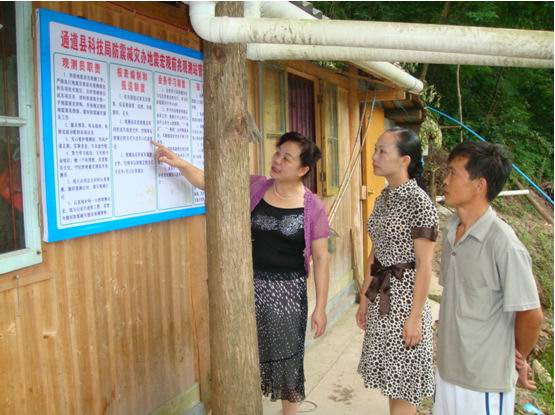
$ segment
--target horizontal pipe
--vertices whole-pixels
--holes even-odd
[[[260,6],[261,14],[265,17],[281,18],[292,19],[299,19],[318,20],[315,16],[305,11],[299,7],[288,1],[260,1]]]
[[[381,78],[385,78],[402,88],[408,91],[416,94],[420,93],[423,88],[423,83],[397,67],[387,62],[353,62],[360,68]],[[189,12],[192,25],[198,36],[206,40],[215,41],[213,33],[219,30],[218,24],[211,23],[215,12],[215,2],[186,2],[190,6]],[[257,21],[260,14],[260,4],[267,7],[262,7],[265,13],[280,13],[284,16],[291,19],[300,19],[302,15],[304,19],[309,19],[314,18],[295,6],[287,2],[247,2],[245,5],[245,15],[253,21]],[[276,3],[269,9],[267,3]],[[268,20],[277,20],[275,19],[265,19]]]
[[[526,189],[521,189],[523,190],[515,190],[503,191],[498,194],[498,196],[504,196],[502,197],[511,196],[524,195],[528,195],[530,194],[530,190]],[[436,198],[436,202],[441,202],[445,200],[445,196],[437,196]]]
[[[405,90],[412,93],[419,94],[422,90],[424,86],[422,81],[412,76],[396,66],[388,62],[382,62],[372,59],[372,62],[366,61],[350,61],[361,69],[378,77],[386,79]],[[288,1],[263,1],[259,3],[259,9],[265,17],[308,20],[317,20],[317,18]],[[279,47],[284,45],[264,45],[262,46]],[[317,48],[327,48],[322,45]],[[310,47],[311,46],[304,45],[300,47]],[[249,47],[247,44],[247,54]],[[288,45],[292,47],[298,45]]]
[[[376,49],[353,47],[296,45],[249,44],[247,48],[247,58],[253,60],[322,60],[357,61],[375,61],[417,63],[446,64],[515,67],[546,68],[554,68],[554,59],[539,59],[469,54],[419,51],[395,49]]]
[[[422,82],[401,69],[390,63],[386,62],[362,62],[356,61],[351,63],[367,72],[369,72],[381,78],[384,78],[399,86],[407,91],[418,95],[422,90],[424,86]]]
[[[191,2],[189,11],[192,25],[199,36],[206,40],[217,43],[257,43],[342,46],[426,51],[485,55],[540,59],[553,59],[553,32],[459,26],[361,21],[317,20],[297,20],[277,18],[259,18],[215,17],[215,2]]]
[[[28,123],[27,120],[18,117],[0,116],[0,127],[20,127],[25,125]]]

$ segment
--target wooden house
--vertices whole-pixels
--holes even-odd
[[[43,241],[44,227],[40,198],[45,171],[41,164],[37,39],[39,35],[34,11],[47,9],[129,31],[199,51],[203,45],[190,26],[187,6],[177,2],[4,2],[0,4],[0,268],[0,414],[164,414],[203,413],[210,403],[210,370],[205,216],[197,215],[47,243]],[[289,130],[297,130],[315,141],[325,155],[307,184],[330,206],[339,191],[362,120],[361,136],[367,133],[366,145],[332,225],[338,236],[329,242],[332,255],[328,313],[331,322],[356,301],[355,272],[362,279],[363,259],[369,251],[365,224],[375,198],[385,183],[371,172],[371,157],[376,138],[393,122],[406,122],[402,108],[411,108],[411,123],[419,124],[421,106],[411,95],[385,79],[379,79],[349,64],[335,70],[306,61],[247,62],[249,109],[261,131],[264,139],[249,146],[251,173],[266,174],[277,136]],[[372,94],[367,90],[376,91],[375,108],[370,112]]]

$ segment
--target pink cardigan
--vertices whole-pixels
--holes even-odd
[[[312,241],[317,239],[329,237],[330,232],[330,228],[325,206],[319,198],[307,188],[305,186],[304,207],[304,236],[305,240],[304,261],[306,271],[308,276],[310,269],[310,260],[312,253]],[[250,178],[250,187],[251,213],[263,197],[267,190],[273,185],[274,179],[269,179],[263,176],[255,176],[253,174]]]

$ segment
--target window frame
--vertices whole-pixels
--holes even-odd
[[[0,127],[15,127],[19,129],[19,139],[21,163],[21,173],[23,204],[23,218],[25,238],[25,248],[0,254],[0,275],[12,271],[37,264],[42,262],[42,253],[39,214],[39,199],[37,177],[36,152],[34,66],[33,53],[32,2],[15,2],[16,24],[16,47],[18,94],[18,117],[0,115]]]
[[[339,105],[339,86],[327,81],[322,80],[320,91],[322,98],[321,111],[322,129],[323,133],[322,138],[322,167],[321,171],[323,176],[322,180],[324,196],[335,196],[338,192],[341,183],[340,160],[339,150],[340,140]],[[335,112],[334,118],[330,120],[330,105]],[[334,175],[337,179],[337,183],[333,183]],[[335,149],[333,148],[332,143],[335,143]]]
[[[259,84],[260,98],[259,102],[260,128],[262,132],[263,138],[260,142],[259,149],[260,170],[262,175],[269,175],[271,166],[271,158],[268,154],[273,154],[277,141],[284,133],[288,131],[288,113],[287,108],[288,96],[287,92],[288,88],[287,75],[287,71],[282,65],[274,63],[259,63]],[[279,97],[280,118],[279,122],[282,129],[279,131],[270,131],[265,124],[265,69],[274,71],[278,74],[279,78],[280,99]]]

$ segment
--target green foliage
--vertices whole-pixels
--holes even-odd
[[[476,66],[460,66],[460,82],[464,123],[491,142],[504,144],[512,154],[514,161],[526,174],[552,192],[553,186],[553,131],[554,127],[553,106],[554,99],[553,70],[542,69]],[[553,31],[554,3],[545,1],[523,2],[346,2],[314,2],[314,6],[333,19],[365,20],[443,24]],[[530,252],[533,259],[534,274],[539,285],[542,304],[550,327],[553,323],[553,228],[545,225],[543,220],[524,198],[500,198],[493,203],[501,216],[510,224]],[[433,94],[424,94],[423,100],[454,117],[459,118],[455,65],[429,65],[425,83],[434,87]],[[538,384],[538,390],[533,393],[533,398],[545,413],[553,413],[553,384]],[[550,328],[549,340],[539,358],[543,366],[553,375],[553,336]],[[460,133],[457,129],[442,130],[444,148],[449,149],[459,141]],[[416,76],[421,76],[423,65],[402,64],[403,69]],[[428,159],[443,156],[445,152],[440,150],[433,153]],[[475,140],[469,134],[465,132],[465,138]],[[440,120],[442,124],[450,125],[450,121]]]
[[[552,320],[553,312],[553,263],[554,259],[553,242],[553,228],[545,224],[544,220],[531,204],[523,197],[501,197],[494,200],[493,205],[496,210],[505,221],[512,227],[519,238],[528,250],[533,260],[533,271],[540,288],[540,299],[547,316]]]
[[[514,161],[523,171],[537,182],[553,182],[553,72],[539,69],[472,67],[461,67],[461,92],[463,99],[463,112],[464,122],[487,140],[505,145],[512,155]],[[429,79],[442,94],[442,106],[444,111],[458,118],[458,106],[456,94],[444,91],[455,91],[455,68],[437,65],[429,69]],[[459,141],[459,130],[447,130],[444,141],[449,148]],[[465,138],[471,138],[471,134],[465,133]]]
[[[528,175],[546,189],[553,189],[553,119],[553,69],[543,69],[473,66],[461,66],[460,72],[463,113],[463,121],[489,141],[506,145],[517,165]],[[439,23],[446,12],[445,24],[553,31],[554,2],[450,2],[446,9],[446,2],[347,2],[314,2],[314,6],[332,19],[371,20],[397,22]],[[429,65],[426,82],[434,86],[437,93],[434,104],[452,116],[458,118],[458,102],[456,90],[456,65]],[[448,149],[460,141],[459,129],[444,130],[444,146]],[[416,76],[420,76],[422,65],[403,64],[403,68]],[[472,139],[469,133],[465,133],[465,138]],[[443,125],[450,121],[442,120]]]
[[[553,234],[553,227],[546,224],[541,216],[524,197],[508,197],[495,199],[493,204],[498,214],[512,227],[519,238],[529,251],[533,261],[533,272],[536,279],[540,294],[540,299],[546,319],[546,325],[547,340],[539,350],[534,351],[532,358],[539,360],[541,364],[550,374],[553,379],[553,287],[553,265],[554,257]],[[554,404],[553,399],[553,382],[549,383],[537,382],[538,390],[532,393],[535,403],[546,413],[553,413]]]
[[[541,405],[543,409],[546,414],[550,412],[553,413],[554,403],[554,387],[553,382],[549,383],[540,383],[537,385],[538,387],[536,394]],[[542,365],[550,374],[553,378],[553,361],[554,357],[553,350],[553,338],[551,338],[550,341],[540,359],[540,362]]]
[[[441,304],[442,295],[432,294],[428,294],[428,298],[433,301],[439,303],[437,304]]]

